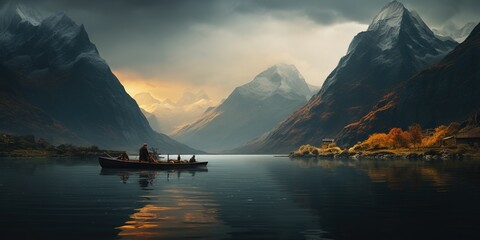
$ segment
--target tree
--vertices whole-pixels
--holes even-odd
[[[444,125],[440,125],[439,127],[435,128],[435,130],[432,135],[428,136],[423,139],[422,144],[424,146],[432,146],[439,143],[447,134],[448,130],[448,127]]]
[[[411,141],[414,147],[416,147],[420,144],[422,143],[423,135],[421,127],[419,124],[415,124],[411,126],[409,126],[408,134],[409,133],[411,137]]]
[[[408,132],[404,132],[401,128],[392,128],[389,133],[388,135],[391,143],[394,148],[409,147],[409,143],[411,138],[410,134]]]
[[[387,134],[383,133],[375,133],[371,135],[370,135],[368,139],[363,142],[362,145],[366,146],[366,149],[379,149],[386,148],[390,147],[389,139]]]

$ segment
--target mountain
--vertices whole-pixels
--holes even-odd
[[[208,101],[210,100],[210,97],[202,90],[200,90],[196,93],[188,92],[188,91],[183,93],[181,97],[176,103],[177,105],[184,106],[191,105],[203,100]]]
[[[228,97],[224,102],[214,109],[207,111],[197,120],[185,126],[172,135],[173,138],[195,147],[212,152],[216,152],[228,150],[246,143],[250,139],[259,136],[263,133],[270,130],[282,120],[294,111],[305,104],[312,95],[312,92],[304,79],[294,65],[281,64],[277,64],[260,73],[250,82],[236,88]]]
[[[202,90],[197,91],[199,92],[194,93],[186,91],[183,94],[177,102],[167,99],[163,101],[155,98],[149,93],[140,93],[134,96],[134,98],[143,110],[146,117],[153,129],[158,131],[167,133],[168,134],[191,121],[199,117],[210,107],[217,105],[215,101],[211,100],[207,94]]]
[[[321,87],[313,85],[307,83],[308,86],[312,96],[316,94],[320,89]]]
[[[163,102],[153,97],[150,93],[144,92],[136,94],[133,98],[136,100],[136,101],[139,106],[143,108],[145,106],[151,106],[155,104],[159,104]]]
[[[9,2],[2,6],[0,13],[0,81],[2,86],[0,131],[12,134],[33,134],[54,143],[69,143],[81,145],[96,145],[103,148],[136,149],[144,142],[148,142],[153,146],[158,146],[161,151],[184,152],[196,151],[152,130],[137,104],[126,92],[105,61],[101,58],[95,45],[91,43],[83,25],[78,25],[64,13],[59,13],[43,18],[35,10],[22,5]],[[31,112],[32,118],[27,117]]]
[[[440,29],[433,29],[433,32],[437,35],[444,37],[449,37],[459,42],[463,42],[475,27],[478,23],[472,22],[467,23],[462,27],[458,27],[454,24],[450,22],[450,23],[444,26]]]
[[[152,129],[156,131],[161,132],[160,129],[161,124],[157,117],[154,114],[150,113],[142,108],[141,109],[141,110],[143,114],[146,118],[149,124],[152,128]]]
[[[458,46],[441,61],[416,75],[384,97],[371,111],[358,121],[345,127],[339,135],[339,144],[350,145],[366,138],[369,134],[377,132],[384,132],[393,127],[400,127],[405,128],[410,125],[417,123],[424,128],[432,128],[442,124],[449,124],[455,121],[460,122],[476,112],[480,109],[480,64],[480,25],[477,25],[465,41]]]
[[[381,96],[393,88],[392,87],[440,59],[458,43],[451,41],[438,39],[422,20],[417,13],[408,11],[401,3],[394,1],[383,7],[373,20],[367,30],[356,35],[350,44],[346,55],[342,57],[338,65],[330,74],[325,81],[320,91],[304,106],[290,116],[272,131],[250,142],[235,151],[248,153],[259,152],[263,153],[272,152],[288,152],[303,144],[321,145],[322,138],[333,138],[347,124],[357,121],[367,113]]]

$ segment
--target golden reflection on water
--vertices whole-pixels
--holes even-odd
[[[155,239],[159,238],[170,239],[190,237],[201,237],[212,236],[216,232],[220,235],[226,233],[221,229],[226,229],[223,223],[218,217],[218,205],[211,197],[212,193],[179,189],[168,189],[163,191],[161,195],[146,195],[141,198],[148,199],[148,203],[130,216],[130,220],[126,221],[124,225],[117,228],[121,231],[117,235],[125,239]]]
[[[389,188],[393,190],[399,190],[411,187],[417,187],[425,183],[431,184],[437,192],[447,192],[451,182],[451,175],[442,166],[447,163],[441,162],[437,164],[432,164],[428,162],[420,161],[415,162],[406,160],[345,160],[309,159],[293,159],[294,162],[303,168],[319,167],[325,169],[333,169],[341,167],[348,167],[357,169],[367,174],[371,181],[377,183],[386,183]]]

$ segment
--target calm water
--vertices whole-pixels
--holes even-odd
[[[176,239],[189,238],[212,239],[480,239],[480,160],[425,162],[395,161],[368,161],[294,160],[269,156],[197,156],[198,160],[209,161],[208,170],[175,172],[157,171],[102,170],[95,159],[0,159],[0,239]]]

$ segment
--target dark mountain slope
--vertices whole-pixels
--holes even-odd
[[[468,38],[451,52],[440,62],[416,75],[400,87],[388,94],[367,114],[359,121],[344,128],[339,135],[339,144],[350,145],[366,138],[370,134],[376,132],[383,132],[393,127],[406,127],[417,122],[424,128],[431,128],[443,124],[448,124],[454,121],[461,121],[480,109],[480,25],[477,25]]]
[[[83,25],[79,26],[62,12],[45,18],[39,18],[34,9],[30,9],[22,5],[8,3],[0,10],[0,65],[3,72],[10,74],[0,75],[6,98],[2,100],[2,112],[8,113],[11,120],[2,122],[0,131],[16,134],[26,134],[20,129],[27,130],[54,143],[91,144],[106,148],[116,148],[135,149],[144,142],[148,142],[152,145],[159,146],[161,151],[190,152],[194,150],[152,130],[136,103],[126,92],[105,61],[100,57],[95,45],[91,43]],[[27,109],[40,117],[14,123],[8,121],[22,118],[20,108]],[[60,127],[62,131],[55,128],[48,128],[49,125]],[[51,121],[52,124],[43,125],[44,121]],[[13,106],[8,101],[15,102],[18,106]],[[66,137],[63,132],[71,133]]]

